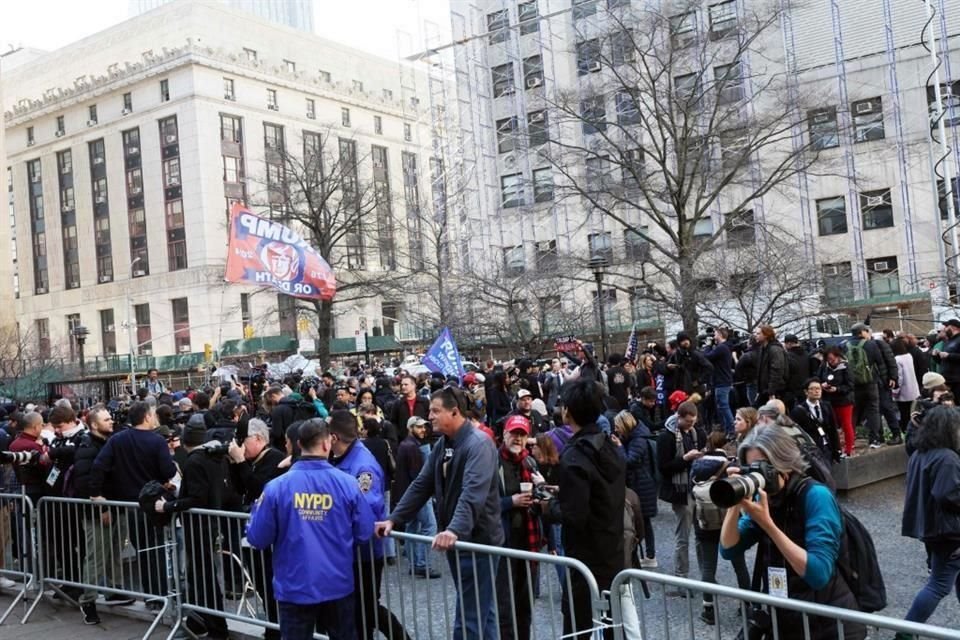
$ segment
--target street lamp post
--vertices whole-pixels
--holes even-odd
[[[76,325],[73,330],[73,336],[77,343],[79,356],[80,375],[81,379],[85,377],[84,347],[86,338],[89,334],[89,330],[84,325]]]
[[[132,306],[133,308],[132,293],[132,278],[138,275],[143,275],[142,271],[134,272],[134,267],[142,258],[138,256],[132,260],[129,266],[129,270],[131,282],[127,289],[127,320],[126,325],[130,365],[130,379],[131,397],[136,393],[136,383],[135,364],[136,350],[133,335]]]
[[[595,276],[597,288],[597,306],[599,321],[601,348],[601,355],[604,362],[607,360],[607,331],[605,313],[605,302],[602,282],[605,268],[609,266],[608,259],[601,254],[595,254],[590,258],[589,265]]]

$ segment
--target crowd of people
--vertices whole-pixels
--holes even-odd
[[[160,609],[166,575],[160,524],[172,514],[197,508],[251,513],[246,539],[265,556],[253,580],[278,631],[267,630],[266,638],[307,639],[317,629],[335,638],[411,637],[403,625],[381,602],[382,573],[403,554],[411,577],[430,581],[443,575],[423,543],[396,544],[390,533],[399,530],[432,538],[434,549],[444,552],[459,592],[454,624],[456,638],[530,638],[533,598],[539,596],[541,573],[516,560],[490,561],[452,552],[458,541],[569,556],[587,565],[602,592],[624,568],[658,569],[658,548],[670,550],[674,574],[691,578],[691,536],[700,580],[715,584],[719,560],[731,561],[739,588],[862,610],[861,586],[842,571],[846,521],[834,495],[831,464],[864,451],[856,449],[856,427],[863,423],[867,450],[905,443],[910,458],[902,533],[925,542],[932,572],[906,617],[923,622],[960,579],[960,414],[951,408],[960,385],[960,321],[951,318],[938,333],[921,339],[888,331],[875,338],[867,325],[855,324],[845,343],[806,345],[765,325],[746,341],[723,327],[694,338],[687,334],[599,362],[590,345],[578,344],[549,361],[491,362],[462,378],[385,372],[375,368],[246,384],[238,380],[199,390],[169,391],[152,370],[133,398],[82,408],[69,399],[0,408],[0,452],[9,452],[0,468],[0,493],[23,493],[34,502],[53,496],[141,503],[124,524],[111,520],[107,507],[79,511],[73,540],[36,542],[53,553],[58,578],[87,587],[62,586],[61,593],[79,604],[85,624],[99,624],[96,585],[102,585],[107,605],[131,603],[118,561],[126,536],[139,553],[148,608]],[[214,528],[200,519],[184,527],[182,544],[188,553],[185,596],[221,612],[230,574],[215,582]],[[586,580],[559,567],[564,635],[585,634],[597,624]],[[10,549],[16,562],[26,562],[30,525],[10,501],[0,511],[0,550]],[[229,634],[224,617],[202,612],[185,620],[191,631],[222,639]],[[715,487],[740,476],[752,488],[731,504],[718,504]],[[668,504],[675,522],[673,541],[656,541],[651,521]],[[777,616],[779,638],[803,638],[803,628],[790,614]],[[718,616],[712,597],[704,595],[699,618],[713,626]],[[836,627],[826,623],[813,629],[816,639],[837,638]],[[845,625],[845,639],[864,638],[863,626]],[[752,577],[743,552],[758,547]],[[633,592],[628,588],[616,595],[632,610]],[[772,624],[753,610],[750,624]],[[112,553],[83,553],[106,545]],[[0,589],[15,586],[0,574]]]

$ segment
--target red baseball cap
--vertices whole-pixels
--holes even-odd
[[[519,415],[511,415],[506,421],[504,427],[504,432],[523,431],[526,435],[530,435],[530,422],[526,417]]]

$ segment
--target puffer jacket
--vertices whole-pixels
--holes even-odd
[[[902,535],[920,540],[925,543],[960,542],[960,454],[950,449],[935,449],[926,451],[916,451],[909,459],[907,471],[906,486],[902,524]]]
[[[657,461],[654,454],[656,447],[651,445],[653,436],[644,424],[638,424],[623,444],[626,454],[626,486],[634,491],[639,499],[643,515],[649,517],[657,515],[658,511],[658,486],[656,476],[656,469]]]

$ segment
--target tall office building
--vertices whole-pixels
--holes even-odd
[[[314,0],[203,0],[207,2],[217,2],[238,10],[251,14],[275,24],[279,24],[310,33],[314,32]],[[132,17],[177,0],[128,0],[128,15]]]

